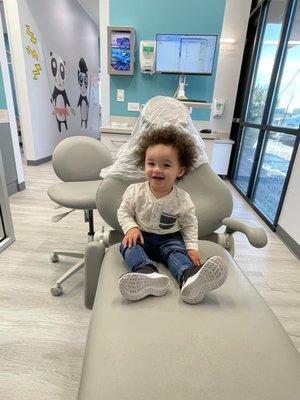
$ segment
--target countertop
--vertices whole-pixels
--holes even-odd
[[[115,125],[110,125],[102,126],[100,127],[100,131],[103,133],[116,134],[123,134],[130,135],[133,128],[133,126],[125,126],[121,124],[117,124]],[[215,133],[209,133],[211,134],[205,133],[201,133],[199,132],[202,138],[205,139],[217,139],[217,134]]]
[[[6,109],[0,109],[0,123],[9,123],[8,112]]]

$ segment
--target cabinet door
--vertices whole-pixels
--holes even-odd
[[[212,155],[213,154],[214,140],[207,139],[209,140],[204,140],[205,145],[205,149],[208,159],[209,164],[211,165]]]
[[[220,175],[227,175],[231,152],[232,148],[232,144],[223,143],[219,143],[215,140],[213,148],[213,152],[211,162],[211,166],[215,173],[216,173]]]
[[[102,133],[101,136],[101,142],[108,148],[111,153],[113,160],[115,160],[118,150],[129,140],[131,136],[130,135],[122,134],[106,133]]]

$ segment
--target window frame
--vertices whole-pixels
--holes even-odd
[[[234,115],[233,124],[239,123],[237,137],[233,137],[233,125],[230,138],[236,141],[230,163],[229,172],[229,176],[231,183],[235,188],[247,202],[258,214],[271,229],[275,231],[277,225],[296,156],[299,144],[300,132],[300,126],[298,128],[289,128],[282,126],[274,126],[269,123],[272,113],[277,91],[280,84],[286,57],[289,39],[297,10],[298,0],[288,0],[284,15],[281,33],[272,72],[263,113],[261,123],[257,124],[245,121],[248,105],[248,101],[252,86],[253,78],[257,68],[263,36],[263,32],[266,22],[269,7],[272,0],[261,0],[252,10],[249,18],[248,31],[254,23],[255,18],[258,18],[252,53],[248,55],[244,51],[244,57],[250,57],[248,73],[246,80],[245,91],[239,90],[237,95],[236,104],[242,101],[242,106],[239,112]],[[263,155],[265,139],[268,131],[284,133],[296,136],[296,139],[285,181],[282,190],[275,218],[272,223],[253,203],[252,198],[254,193],[256,181]],[[242,133],[246,127],[250,127],[259,129],[258,139],[254,158],[249,181],[247,193],[245,194],[234,181],[237,168],[242,141]],[[239,89],[242,85],[240,78]]]

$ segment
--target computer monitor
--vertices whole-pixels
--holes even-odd
[[[174,74],[187,74],[210,75],[212,74],[217,41],[217,35],[202,35],[180,34],[156,34],[156,72]]]

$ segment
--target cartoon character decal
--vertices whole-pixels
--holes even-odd
[[[89,102],[87,97],[88,87],[89,80],[87,72],[88,70],[85,60],[81,57],[79,61],[78,78],[78,82],[80,89],[80,96],[78,102],[77,107],[80,107],[81,121],[81,128],[84,122],[85,128],[86,130],[87,128],[88,117],[89,109]]]
[[[58,125],[59,132],[61,132],[61,125],[64,124],[67,131],[68,130],[67,117],[71,112],[69,99],[68,98],[64,87],[66,75],[66,70],[65,63],[60,56],[50,52],[51,62],[51,70],[54,82],[54,89],[50,100],[53,106],[53,113],[56,117]]]

